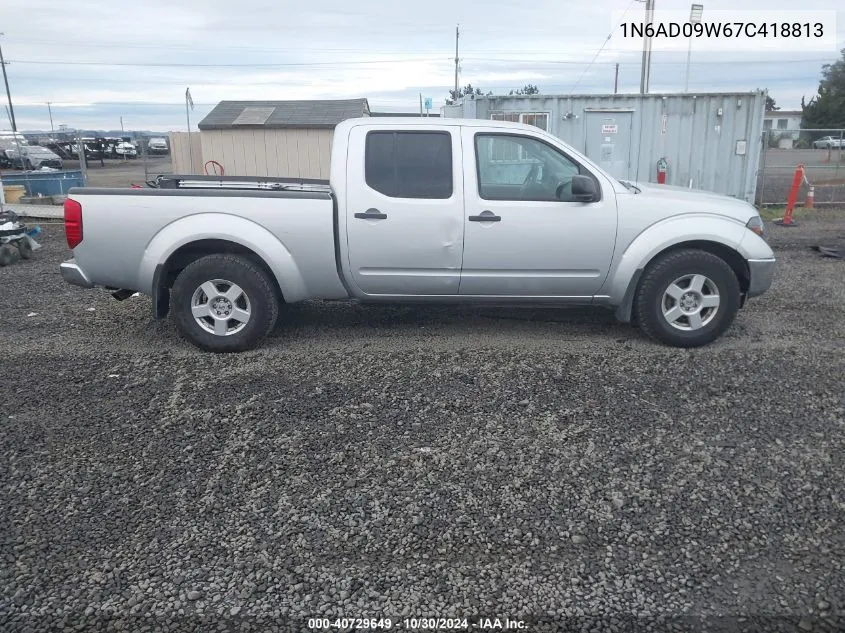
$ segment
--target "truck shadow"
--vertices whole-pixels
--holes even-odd
[[[617,322],[612,311],[598,307],[585,306],[571,307],[515,307],[400,304],[360,304],[352,302],[331,302],[312,301],[282,306],[272,337],[301,336],[308,331],[336,332],[354,336],[356,332],[365,336],[376,331],[383,333],[421,335],[420,330],[428,330],[427,335],[435,336],[439,333],[495,336],[502,333],[543,334],[560,334],[563,329],[571,335],[601,334],[628,339],[641,336],[635,328]]]

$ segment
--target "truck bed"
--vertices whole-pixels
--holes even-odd
[[[334,199],[328,182],[267,178],[180,176],[159,176],[146,187],[124,189],[72,188],[68,195],[81,206],[83,240],[73,249],[76,264],[92,284],[153,294],[157,267],[183,247],[193,249],[213,243],[218,252],[235,245],[247,249],[265,261],[278,279],[286,301],[298,301],[306,298],[335,299],[348,296],[339,276],[336,260]]]

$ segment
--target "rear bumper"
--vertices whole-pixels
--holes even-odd
[[[747,297],[749,298],[761,295],[771,287],[773,281],[776,259],[750,259],[748,261],[750,281],[747,293]]]
[[[76,263],[74,259],[73,259],[60,263],[60,269],[63,279],[68,283],[85,288],[92,288],[95,286],[86,274]]]

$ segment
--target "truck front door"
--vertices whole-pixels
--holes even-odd
[[[346,252],[352,281],[363,294],[374,296],[457,295],[459,287],[464,233],[464,201],[460,129],[456,126],[424,126],[424,128],[367,125],[351,128],[349,140],[345,208],[341,210],[346,223]]]
[[[617,211],[615,195],[609,186],[602,187],[603,176],[595,174],[548,141],[527,134],[492,128],[488,130],[466,126],[463,131],[464,169],[466,179],[465,240],[460,295],[554,297],[592,297],[601,287],[608,273],[614,250],[617,225]],[[571,189],[574,175],[590,177],[598,194],[594,200],[587,202],[577,200]]]

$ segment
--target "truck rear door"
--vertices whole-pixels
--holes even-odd
[[[347,253],[351,280],[363,294],[400,296],[439,295],[457,295],[459,286],[462,262],[464,223],[464,199],[460,126],[370,125],[354,126],[350,131],[347,163],[345,209],[339,209],[346,221]]]

